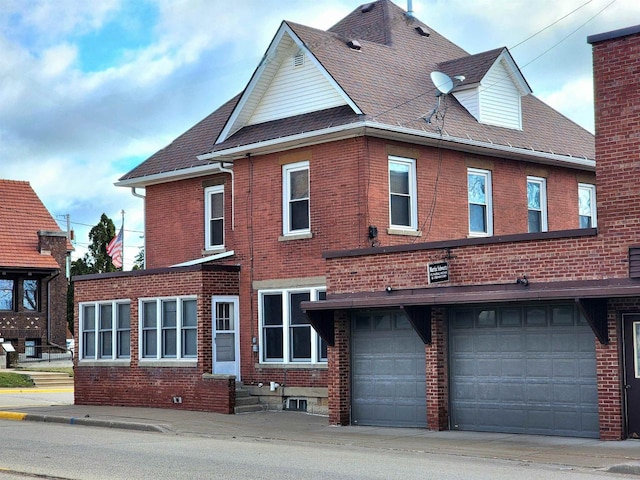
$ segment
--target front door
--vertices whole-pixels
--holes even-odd
[[[640,405],[640,314],[623,315],[623,331],[624,347],[625,369],[625,385],[627,432],[629,437],[634,438],[640,438],[640,408],[637,407]]]
[[[238,382],[240,378],[239,345],[239,302],[238,297],[226,296],[222,297],[213,297],[212,301],[213,323],[213,373],[218,374],[235,375]]]

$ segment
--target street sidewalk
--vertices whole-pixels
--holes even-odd
[[[269,411],[232,415],[165,409],[99,406],[57,405],[17,408],[9,412],[0,412],[0,419],[38,421],[92,426],[130,429],[168,434],[204,436],[225,439],[260,439],[303,443],[341,445],[377,449],[388,449],[436,454],[499,459],[530,463],[549,464],[569,468],[594,469],[611,472],[640,475],[640,440],[627,440],[619,442],[604,442],[600,440],[527,435],[450,431],[436,432],[423,429],[355,426],[329,426],[327,417],[310,415],[301,412]]]

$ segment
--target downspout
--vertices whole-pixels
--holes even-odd
[[[231,197],[232,203],[232,231],[236,230],[235,229],[235,194],[234,189],[235,191],[234,183],[235,183],[233,170],[226,167],[232,166],[234,163],[229,163],[225,164],[221,162],[218,168],[220,172],[227,173],[231,174],[232,186],[232,193],[231,191],[232,199]]]
[[[146,219],[146,202],[144,202],[145,198],[146,198],[145,195],[140,194],[136,192],[136,187],[131,187],[131,193],[134,197],[138,198],[143,199],[143,218]],[[146,261],[147,257],[146,252],[147,254],[146,245],[146,228],[145,228],[143,245],[145,255],[144,256],[144,263],[143,268],[146,269]]]

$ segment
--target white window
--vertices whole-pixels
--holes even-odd
[[[417,230],[417,220],[416,169],[415,160],[390,156],[388,161],[389,187],[389,196],[390,228],[396,228]]]
[[[469,232],[470,236],[493,236],[492,196],[491,189],[491,171],[469,168],[467,173],[468,181],[468,198],[469,220]]]
[[[172,297],[168,298],[144,299],[140,301],[140,354],[142,359],[181,359],[197,357],[197,301],[195,297]]]
[[[302,301],[325,299],[325,288],[316,288],[281,290],[267,290],[259,292],[259,313],[261,332],[261,362],[296,363],[313,363],[326,362],[327,354],[326,343],[318,336],[300,307]]]
[[[291,164],[283,165],[283,235],[290,235],[310,233],[310,195],[309,172],[309,161],[304,161]]]
[[[205,249],[216,249],[224,247],[224,185],[219,185],[205,188]]]
[[[546,183],[546,179],[538,177],[529,176],[527,179],[527,193],[528,215],[528,232],[544,232],[548,230],[547,221],[547,206]]]
[[[109,359],[130,359],[130,301],[119,301],[80,303],[80,336],[80,359],[96,359],[100,360]]]
[[[593,228],[597,227],[596,202],[596,190],[595,185],[578,183],[579,205],[579,218],[580,228]]]

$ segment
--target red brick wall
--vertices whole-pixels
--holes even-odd
[[[235,377],[220,375],[212,375],[212,328],[211,295],[238,295],[238,271],[208,271],[193,267],[169,272],[128,272],[97,276],[76,277],[74,307],[76,342],[78,346],[79,318],[79,303],[127,299],[131,300],[131,363],[112,367],[107,361],[103,367],[99,361],[84,362],[75,358],[75,404],[125,405],[211,411],[222,413],[232,413],[235,402]],[[175,367],[175,362],[166,367],[139,365],[138,298],[150,297],[176,296],[197,294],[198,332],[198,353],[196,366]],[[182,403],[175,404],[171,401],[174,396],[182,397]]]
[[[351,387],[350,340],[350,318],[348,312],[344,311],[336,311],[334,319],[334,329],[335,343],[333,347],[328,347],[328,360],[331,367],[329,374],[328,385],[329,409],[329,422],[333,425],[350,425]]]

